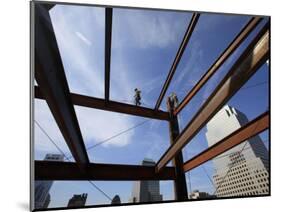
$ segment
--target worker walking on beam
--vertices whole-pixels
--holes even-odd
[[[136,88],[134,89],[135,93],[134,97],[135,99],[135,104],[136,106],[140,106],[141,104],[140,99],[141,101],[141,91]]]

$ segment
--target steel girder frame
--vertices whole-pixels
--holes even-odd
[[[185,172],[189,171],[212,159],[217,156],[238,145],[245,141],[269,128],[269,112],[267,111],[259,116],[255,119],[240,128],[224,138],[215,144],[186,162],[184,164],[183,168]]]
[[[240,45],[255,28],[258,25],[262,19],[261,17],[254,17],[249,20],[249,21],[238,34],[224,51],[218,58],[210,67],[207,71],[185,97],[180,103],[174,111],[174,115],[177,115],[191,100],[207,82],[219,69],[224,63]]]
[[[162,88],[160,95],[155,106],[155,110],[158,110],[164,97],[167,90],[175,72],[183,54],[186,47],[189,41],[191,36],[200,16],[200,14],[198,13],[193,13],[193,14],[192,18],[188,26],[181,44],[179,48],[177,53],[170,70],[166,80],[163,87]]]
[[[57,44],[53,28],[48,10],[43,6],[39,4],[35,4],[35,77],[37,82],[41,89],[42,95],[43,95],[64,138],[76,162],[82,167],[89,162],[88,156],[86,150],[75,112],[70,96],[70,94],[63,66]]]
[[[84,180],[107,181],[116,181],[114,180],[123,181],[127,181],[150,180],[175,180],[175,167],[165,167],[161,173],[156,173],[154,166],[131,165],[109,164],[102,164],[90,163],[85,167],[83,171],[79,169],[76,163],[68,162],[41,161],[40,161],[35,161],[35,180]]]
[[[107,101],[109,100],[110,90],[110,73],[111,55],[111,49],[112,31],[112,8],[105,8],[105,84],[104,82],[105,88],[105,101]]]
[[[207,123],[219,110],[248,80],[269,57],[269,24],[267,23],[250,44],[232,67],[228,73],[216,88],[189,123],[177,139],[175,143],[169,147],[169,148],[162,156],[156,165],[156,170],[159,171],[187,144]]]
[[[168,121],[170,120],[168,112],[160,111],[161,110],[156,111],[152,109],[144,107],[136,106],[128,104],[112,101],[107,101],[107,102],[103,99],[77,94],[71,93],[70,96],[71,100],[74,105],[77,105],[96,109],[127,114],[132,115],[149,118]],[[35,98],[44,99],[45,99],[44,95],[42,93],[41,89],[37,86],[35,86]]]

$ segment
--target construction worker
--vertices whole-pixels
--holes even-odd
[[[169,111],[171,112],[176,108],[178,104],[178,100],[177,96],[173,91],[169,97],[168,96],[167,102],[167,106]]]
[[[173,108],[176,108],[178,105],[178,100],[177,96],[173,91],[170,96],[170,97],[172,100],[173,104]]]
[[[136,88],[134,89],[135,93],[134,97],[135,99],[135,104],[136,106],[140,106],[141,104],[140,99],[141,101],[141,94],[140,96],[141,92],[141,91]]]

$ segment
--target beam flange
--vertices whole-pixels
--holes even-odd
[[[229,150],[245,141],[269,128],[269,112],[266,112],[261,115],[255,119],[248,123],[229,135],[218,142],[214,145],[202,152],[186,162],[184,164],[183,168],[185,172],[189,171],[195,168],[221,154]]]
[[[107,101],[109,100],[110,90],[110,73],[111,55],[111,49],[112,31],[112,8],[105,8],[105,101]]]
[[[35,180],[84,180],[107,181],[125,181],[148,180],[175,180],[175,171],[174,167],[167,167],[160,173],[155,173],[155,166],[128,165],[110,164],[101,164],[89,163],[82,172],[78,167],[76,163],[68,162],[44,161],[35,161]]]
[[[201,78],[185,97],[182,101],[177,107],[174,111],[174,115],[177,115],[191,100],[207,82],[219,69],[224,63],[232,54],[247,37],[255,28],[260,22],[263,19],[259,17],[253,17],[245,26],[224,51],[218,58],[210,67],[208,70]]]
[[[200,16],[200,14],[198,13],[193,13],[193,15],[188,27],[185,33],[184,37],[180,46],[177,53],[170,70],[166,80],[163,87],[162,88],[160,95],[155,106],[155,110],[158,110],[164,97],[167,90],[175,72],[183,54],[186,47],[189,41],[195,27],[197,23]]]
[[[159,171],[196,135],[219,110],[248,80],[258,69],[261,65],[265,63],[269,56],[269,32],[268,30],[269,26],[267,23],[263,28],[253,40],[247,48],[232,67],[228,73],[223,79],[206,101],[192,119],[179,136],[174,144],[170,146],[168,150],[165,152],[156,165],[156,170]]]
[[[166,120],[166,121],[170,120],[168,112],[160,111],[161,110],[156,111],[152,109],[144,107],[136,106],[128,104],[112,101],[107,101],[107,102],[103,99],[77,94],[71,93],[70,96],[71,100],[74,105],[82,106],[91,108],[115,112],[144,117],[161,120]],[[44,95],[41,92],[40,88],[37,86],[35,86],[35,98],[44,99],[45,99]]]
[[[40,4],[36,4],[35,7],[35,77],[37,82],[41,89],[42,95],[44,96],[52,114],[68,146],[76,162],[82,166],[85,164],[89,163],[89,161],[78,122],[70,96],[69,90],[63,66],[57,44],[53,28],[48,10]]]

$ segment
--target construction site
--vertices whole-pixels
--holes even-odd
[[[82,197],[83,207],[107,206],[113,204],[122,205],[185,201],[200,199],[212,199],[263,196],[270,195],[270,82],[270,17],[248,15],[237,28],[233,27],[233,32],[222,48],[217,47],[218,54],[203,68],[201,73],[191,83],[178,72],[183,62],[190,62],[193,50],[188,50],[198,37],[200,21],[208,21],[208,17],[216,14],[200,12],[179,12],[178,20],[186,14],[189,19],[178,36],[180,41],[176,44],[177,48],[167,51],[172,59],[167,70],[162,70],[164,63],[153,58],[147,59],[160,67],[152,83],[137,83],[127,87],[123,82],[122,68],[116,65],[118,48],[117,40],[122,40],[113,33],[117,31],[117,21],[124,20],[121,15],[122,10],[129,10],[128,14],[136,9],[100,6],[97,10],[102,12],[102,40],[95,42],[76,29],[72,31],[76,33],[77,42],[86,48],[102,45],[101,58],[97,63],[101,63],[102,71],[101,96],[73,89],[72,82],[76,75],[69,77],[68,65],[63,55],[71,51],[71,44],[67,43],[64,51],[61,43],[67,39],[67,35],[63,33],[59,39],[60,22],[59,9],[64,6],[71,11],[75,6],[79,9],[80,5],[33,1],[31,5],[31,42],[33,47],[31,52],[32,64],[32,104],[35,111],[32,115],[33,140],[31,148],[34,153],[31,159],[31,182],[47,181],[62,182],[86,182],[88,186],[105,196],[105,202],[98,204],[85,204],[86,199],[91,197],[79,190],[81,197],[74,195],[70,206],[43,207],[33,209],[44,210],[51,208],[79,208],[73,202]],[[172,190],[168,198],[165,192],[155,194],[150,200],[136,196],[124,200],[129,194],[119,197],[121,191],[117,190],[110,195],[97,183],[116,182],[147,182],[159,181],[161,186],[164,181],[171,182]],[[37,105],[45,103],[61,134],[68,153],[56,143],[37,114]],[[53,145],[54,153],[64,156],[54,162],[43,157],[52,150],[41,151],[40,156],[36,156],[37,140],[35,133],[40,132]],[[83,119],[89,119],[89,123],[82,123],[78,107],[104,114],[109,112],[119,114],[116,119],[103,115],[95,120],[95,113]],[[190,173],[200,167],[202,177],[193,177],[194,181],[198,180],[197,185],[190,183]],[[140,136],[139,143],[144,142],[147,147],[130,147],[137,142],[132,140],[136,135]],[[129,99],[117,93],[123,86],[130,91]],[[204,190],[198,186],[203,178],[213,188]],[[106,127],[101,137],[91,137],[101,126]],[[128,133],[132,133],[118,144],[114,144],[114,139]],[[237,100],[232,98],[244,91],[255,100],[246,96]],[[206,38],[215,39],[220,34],[202,33]],[[134,130],[143,127],[146,123],[151,124],[147,129],[134,134]],[[176,89],[178,83],[188,84],[188,89]],[[163,127],[150,137],[147,135],[157,126]],[[131,116],[138,117],[137,121],[119,121],[123,117],[129,120]],[[165,134],[167,139],[165,144],[157,144]],[[157,98],[149,98],[149,87]],[[111,155],[110,159],[98,159],[106,154]],[[213,87],[202,93],[211,81]],[[236,105],[239,101],[245,105],[245,109]],[[32,193],[31,198],[34,204],[37,195]],[[147,74],[147,79],[151,79],[150,71],[142,71]],[[204,139],[206,140],[196,151],[196,147]],[[159,14],[172,12],[160,9]],[[239,20],[235,18],[230,19],[235,25]],[[93,150],[98,146],[105,149],[97,153],[99,149]],[[114,154],[114,149],[123,147],[125,151],[117,150]],[[77,75],[82,74],[83,65],[80,71],[75,71]],[[134,78],[138,79],[142,73],[138,72]],[[91,88],[95,91],[95,84],[89,83]],[[211,167],[212,171],[206,170],[205,164]],[[107,126],[115,133],[108,133]],[[160,48],[165,48],[164,44],[159,42]],[[71,58],[68,63],[72,64],[75,58]],[[159,185],[153,184],[154,188],[159,189]],[[223,75],[216,76],[223,69]],[[35,185],[30,190],[35,193]],[[148,152],[149,145],[154,149]],[[158,10],[147,11],[152,14]],[[86,135],[84,127],[89,128]],[[160,85],[158,90],[152,87]],[[127,129],[121,127],[124,122]],[[110,126],[120,125],[120,128]],[[83,5],[90,8],[95,6]],[[145,44],[140,51],[146,48]],[[58,20],[56,26],[54,20]],[[220,26],[222,33],[224,28]]]

